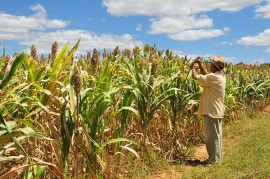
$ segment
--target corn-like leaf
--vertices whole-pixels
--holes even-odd
[[[28,58],[27,62],[28,70],[30,78],[30,81],[33,82],[36,80],[37,73],[36,72],[36,68],[33,62],[33,59],[32,58]]]
[[[139,146],[140,145],[135,142],[131,140],[124,138],[118,138],[116,139],[112,139],[106,142],[104,146],[103,147],[105,147],[107,145],[115,143],[124,142],[128,142]]]
[[[76,103],[75,98],[74,83],[74,73],[75,63],[73,63],[72,66],[70,73],[70,79],[69,94],[69,102],[71,114],[72,117],[75,113],[75,105]]]
[[[7,126],[6,122],[2,115],[1,110],[0,112],[0,120],[1,124],[3,124],[6,128]],[[8,130],[7,128],[8,132],[10,132],[9,128]]]
[[[3,53],[0,60],[0,68],[2,71],[4,63],[5,59],[5,44],[4,46]],[[0,72],[0,80],[1,78],[0,82],[2,79],[2,75],[4,75],[4,70],[1,74]]]
[[[20,159],[26,157],[24,155],[20,155],[18,156],[11,156],[7,157],[3,156],[0,156],[0,162],[8,161],[12,161]]]
[[[47,168],[47,166],[46,166],[39,165],[34,167],[35,169],[35,176],[36,178],[40,178],[46,170]]]
[[[22,52],[15,60],[12,64],[11,68],[9,72],[2,82],[1,81],[0,88],[1,89],[3,89],[11,79],[15,72],[15,71],[18,67],[23,61],[23,60],[27,58],[28,54],[26,52]]]
[[[24,135],[29,136],[47,140],[51,140],[50,138],[46,137],[35,132],[30,127],[26,127],[24,128],[20,128],[13,130],[8,134],[6,135],[2,138],[1,137],[0,145],[9,139],[9,138],[18,136],[22,134],[26,134]]]
[[[124,146],[119,146],[122,148],[127,150],[132,153],[136,156],[140,163],[142,162],[140,156],[139,155],[135,150],[131,148],[126,145]]]
[[[6,130],[0,130],[0,136],[4,134],[5,133],[10,133],[12,129],[16,126],[16,122],[14,121],[9,121],[4,123],[7,125],[0,124],[0,128],[4,129]],[[1,120],[1,116],[0,118]],[[3,121],[3,118],[2,119]]]
[[[25,155],[27,155],[27,152],[26,151],[19,141],[16,137],[13,137],[13,139],[14,143],[18,146]]]
[[[41,159],[35,157],[31,157],[32,160],[36,162],[34,165],[40,165],[44,166],[45,165],[49,167],[49,169],[53,171],[57,176],[62,178],[63,176],[62,172],[60,171],[59,170],[59,169],[55,164],[41,160]]]
[[[51,76],[53,79],[56,75],[58,71],[59,73],[59,70],[61,66],[64,59],[65,55],[68,50],[69,46],[69,44],[66,44],[65,46],[60,52],[57,56],[54,63],[52,67],[52,71]]]
[[[119,111],[123,111],[126,110],[131,111],[138,116],[139,114],[138,110],[135,109],[131,107],[125,106],[120,109],[119,110]]]
[[[74,53],[77,49],[79,45],[80,41],[80,39],[79,39],[72,49],[68,54],[66,58],[65,59],[65,60],[62,65],[60,71],[60,73],[64,70],[66,66],[73,56]]]

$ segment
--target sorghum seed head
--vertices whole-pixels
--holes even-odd
[[[162,57],[164,50],[160,51],[159,49],[158,52],[158,56],[161,57]]]
[[[107,56],[107,52],[105,48],[104,47],[103,58],[103,59],[107,58],[108,54]]]
[[[114,50],[113,55],[115,56],[120,55],[120,50],[118,46],[116,46],[116,48]]]
[[[144,47],[144,53],[148,53],[150,49],[149,43],[148,45],[147,43]]]
[[[32,45],[30,50],[31,52],[31,56],[33,59],[37,59],[38,58],[37,55],[37,50],[35,46],[36,45]]]
[[[138,46],[136,46],[133,48],[133,52],[132,52],[134,57],[138,57],[140,54],[140,50]]]
[[[74,89],[77,97],[79,95],[81,88],[81,82],[80,71],[78,66],[75,66],[74,71]]]
[[[168,57],[170,53],[170,50],[168,48],[166,51],[166,56]]]
[[[51,54],[51,58],[54,60],[56,57],[57,52],[58,48],[58,44],[56,40],[52,45]]]
[[[130,58],[131,54],[131,51],[128,49],[124,49],[123,53],[123,57],[125,57]]]
[[[91,55],[90,52],[87,52],[87,60],[90,60],[91,59]]]
[[[157,68],[158,65],[156,61],[155,60],[152,64],[151,71],[151,75],[154,76],[155,76]]]

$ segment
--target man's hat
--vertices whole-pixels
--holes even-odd
[[[211,63],[220,71],[221,71],[225,72],[227,65],[225,58],[224,58],[220,56],[215,56],[215,57],[211,59]]]

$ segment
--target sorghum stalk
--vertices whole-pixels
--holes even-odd
[[[74,156],[75,160],[74,169],[74,178],[77,178],[78,166],[77,162],[78,144],[78,138],[79,130],[78,132],[79,126],[79,102],[80,98],[81,82],[80,71],[78,66],[76,65],[74,68],[74,74],[73,78],[74,82],[74,89],[76,96],[76,110],[75,119],[76,123],[75,132],[75,151]]]

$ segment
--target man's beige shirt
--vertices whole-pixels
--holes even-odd
[[[224,113],[225,109],[224,101],[225,95],[226,80],[224,74],[221,72],[214,72],[216,73],[211,73],[207,75],[198,75],[197,81],[203,88],[203,92],[201,97],[200,102],[198,113],[199,117],[204,116],[202,115],[207,115],[213,118],[223,118]]]

